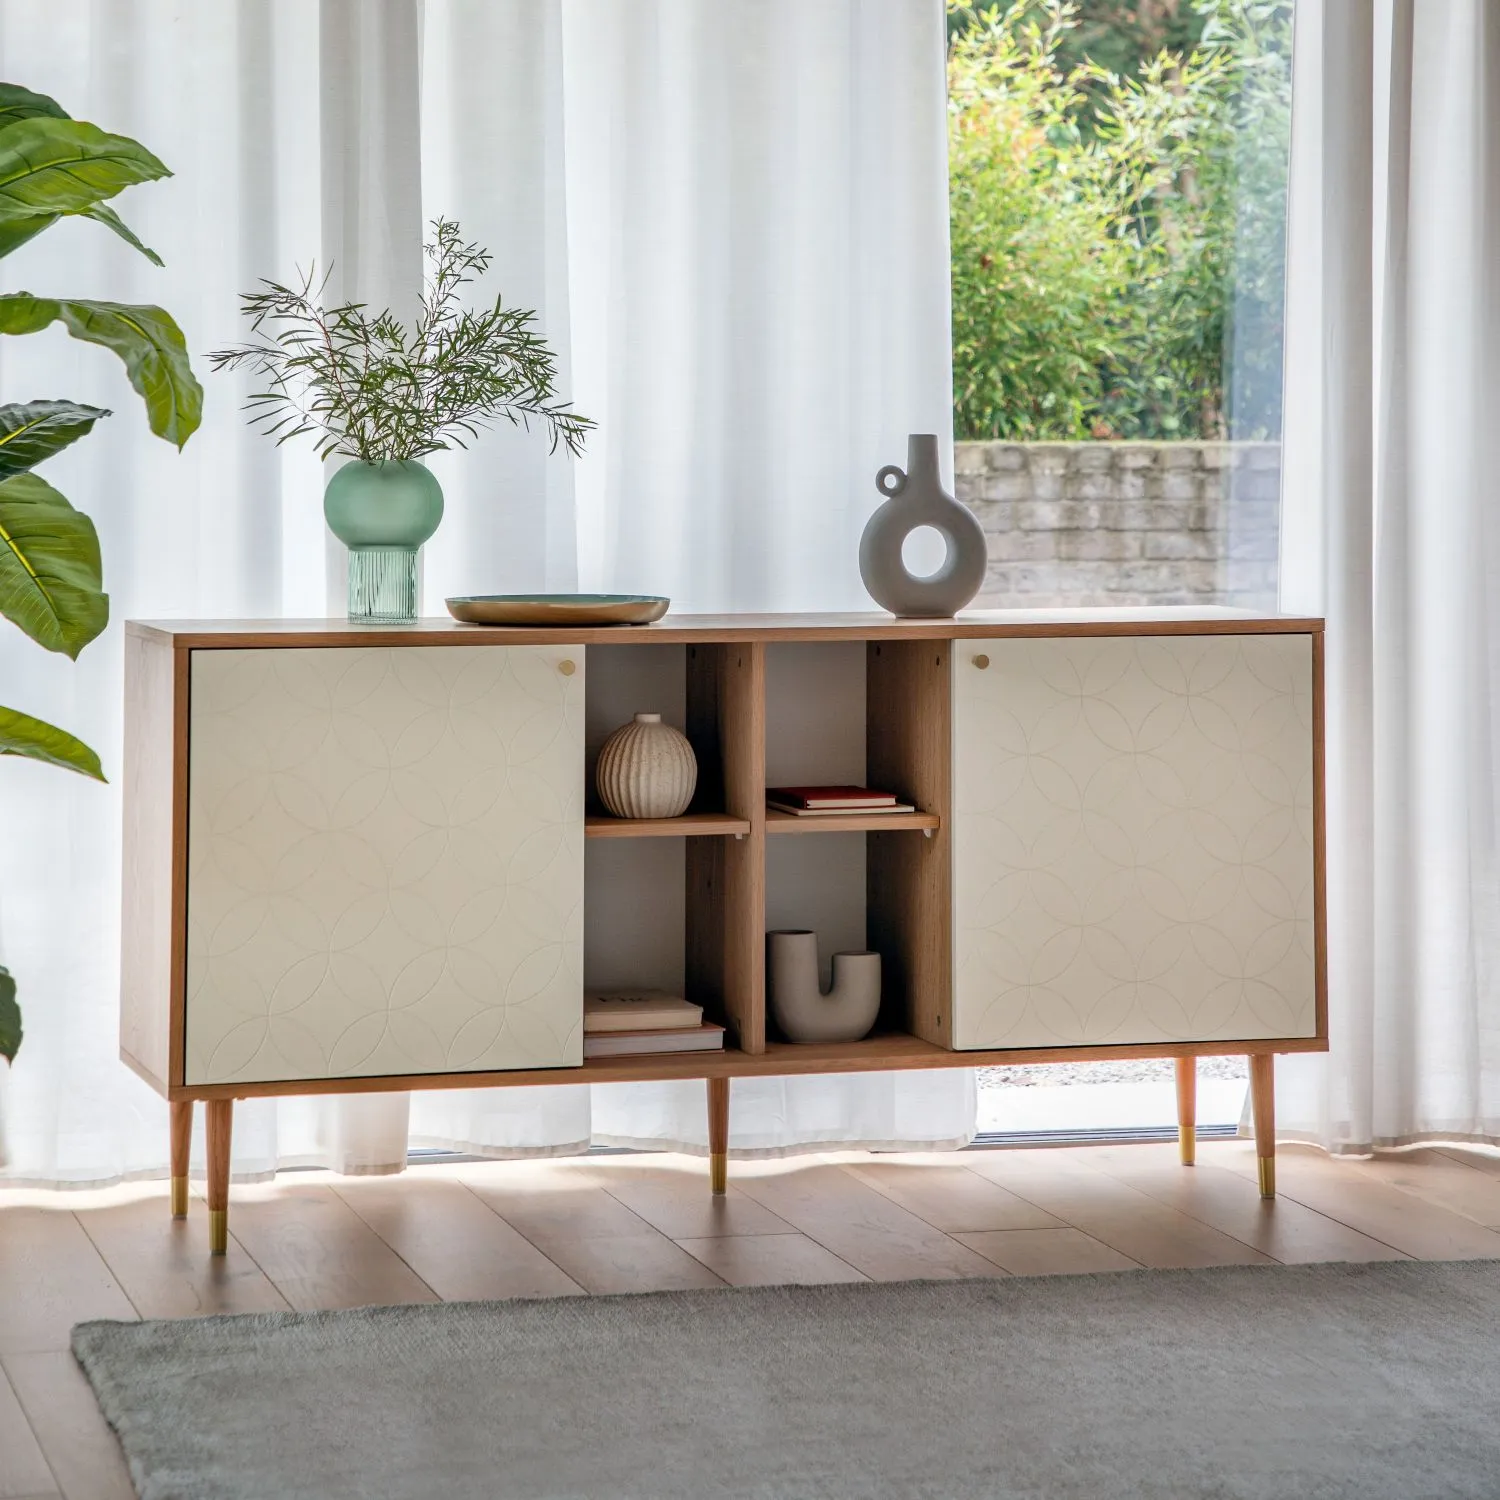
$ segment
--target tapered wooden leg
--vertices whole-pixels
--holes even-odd
[[[708,1131],[710,1159],[710,1181],[712,1193],[721,1195],[727,1193],[727,1180],[730,1079],[712,1077],[707,1080]]]
[[[211,1255],[224,1255],[227,1251],[227,1220],[233,1101],[215,1099],[206,1102],[207,1172],[207,1199],[209,1214],[209,1237]]]
[[[1252,1102],[1261,1197],[1274,1198],[1276,1194],[1274,1088],[1274,1054],[1253,1055],[1249,1058]]]
[[[1176,1080],[1180,1160],[1183,1165],[1195,1164],[1196,1144],[1196,1096],[1197,1058],[1189,1056],[1176,1058]]]
[[[194,1104],[190,1099],[170,1103],[170,1192],[171,1214],[174,1219],[186,1219],[188,1211],[188,1185],[190,1153]]]

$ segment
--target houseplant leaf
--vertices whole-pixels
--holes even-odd
[[[38,118],[70,119],[66,111],[51,98],[16,85],[0,82],[0,130],[25,119]],[[31,213],[0,221],[0,259],[53,224],[61,214],[55,213]],[[165,264],[156,252],[145,245],[113,210],[103,203],[95,202],[92,206],[76,211],[106,226],[158,266]]]
[[[111,414],[108,410],[63,400],[41,400],[20,404],[0,405],[0,479],[28,471],[88,433],[96,420]]]
[[[9,254],[57,222],[61,214],[34,214],[25,216],[0,218],[0,259]]]
[[[0,82],[0,129],[21,120],[35,117],[70,118],[55,100],[15,84]]]
[[[53,213],[0,218],[0,259],[9,254],[57,222],[62,215]],[[164,262],[157,252],[144,244],[114,210],[106,204],[96,204],[79,212],[77,216],[91,219],[107,227],[156,265],[164,267]]]
[[[131,185],[170,175],[169,170],[146,148],[127,137],[111,135],[86,122],[37,115],[10,124],[0,131],[0,217],[78,212],[112,196]]]
[[[14,979],[5,968],[0,967],[0,1053],[8,1062],[12,1062],[20,1046],[23,1035],[20,1010],[16,1000],[16,987]]]
[[[158,267],[164,266],[164,262],[157,252],[145,245],[113,209],[106,204],[97,204],[92,207],[82,211],[81,217],[86,217],[106,226],[127,243],[137,250]]]
[[[106,781],[98,755],[88,746],[66,731],[34,717],[0,706],[0,756],[18,756],[77,771],[99,781]]]
[[[26,472],[0,481],[0,612],[46,649],[63,652],[75,659],[82,647],[101,633],[108,621],[108,600],[102,589],[102,571],[98,537],[92,522],[40,477]]]
[[[201,422],[203,390],[191,372],[183,333],[170,316],[161,308],[77,299],[42,299],[21,293],[0,297],[0,334],[31,334],[59,319],[73,337],[109,348],[122,359],[133,388],[144,398],[151,430],[180,448]],[[0,130],[0,145],[10,132]]]

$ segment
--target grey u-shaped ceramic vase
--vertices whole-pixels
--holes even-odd
[[[908,440],[908,465],[905,471],[893,465],[880,469],[875,485],[887,499],[869,519],[860,540],[859,567],[866,590],[878,604],[900,618],[952,617],[975,597],[984,582],[988,550],[983,529],[974,514],[942,488],[938,459],[938,438],[930,434],[911,434]],[[942,534],[946,549],[944,561],[935,574],[919,578],[909,571],[902,556],[904,541],[913,530],[928,525]]]
[[[772,1017],[786,1038],[793,1043],[852,1041],[863,1038],[874,1025],[879,1009],[881,985],[881,959],[877,952],[845,952],[832,955],[832,988],[825,994],[819,985],[817,935],[808,930],[780,930],[767,932],[769,996]]]

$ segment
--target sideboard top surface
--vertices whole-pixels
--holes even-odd
[[[342,618],[131,621],[126,631],[183,649],[315,646],[367,646],[488,644],[678,644],[749,641],[889,640],[1183,634],[1315,633],[1324,630],[1321,618],[1214,607],[1163,607],[1119,609],[1024,609],[969,611],[952,618],[904,620],[882,613],[849,613],[668,615],[655,624],[643,626],[548,628],[479,626],[440,617],[426,617],[407,625],[354,625]]]

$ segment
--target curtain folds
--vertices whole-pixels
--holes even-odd
[[[177,175],[128,195],[124,215],[168,263],[157,271],[95,225],[70,220],[0,264],[4,288],[157,302],[174,312],[198,356],[240,336],[236,297],[259,279],[333,261],[337,294],[403,308],[417,296],[423,224],[442,213],[494,252],[489,288],[540,313],[578,407],[601,423],[581,463],[549,455],[540,436],[505,429],[436,462],[448,513],[424,560],[427,612],[453,592],[583,588],[670,593],[680,609],[859,608],[857,544],[880,465],[900,460],[907,431],[951,433],[942,7],[908,0],[775,0],[729,7],[698,0],[175,0],[0,0],[0,68],[6,78],[54,95],[71,113],[143,140]],[[15,1069],[0,1072],[0,1180],[90,1184],[165,1170],[165,1106],[117,1062],[121,621],[128,618],[340,613],[343,559],[325,543],[319,463],[305,446],[276,447],[244,427],[232,378],[209,378],[205,425],[180,455],[147,434],[136,400],[106,355],[54,333],[0,343],[0,398],[65,395],[113,408],[115,416],[47,467],[47,477],[98,523],[116,624],[74,664],[0,631],[3,700],[67,726],[98,747],[113,777],[108,789],[17,760],[0,772],[7,857],[0,861],[0,958],[18,975],[29,1033]],[[611,1086],[243,1102],[236,1110],[236,1173],[314,1162],[360,1171],[399,1170],[409,1142],[498,1154],[580,1149],[591,1141],[705,1147],[702,1087]],[[974,1128],[974,1077],[960,1072],[767,1082],[736,1087],[732,1147],[762,1153],[831,1144],[961,1144]]]
[[[1500,16],[1486,0],[1387,0],[1375,5],[1298,0],[1290,228],[1282,607],[1327,614],[1330,1055],[1282,1060],[1277,1100],[1282,1133],[1350,1153],[1435,1138],[1500,1142],[1500,858],[1495,802],[1500,693],[1500,533],[1495,406],[1500,380]]]

